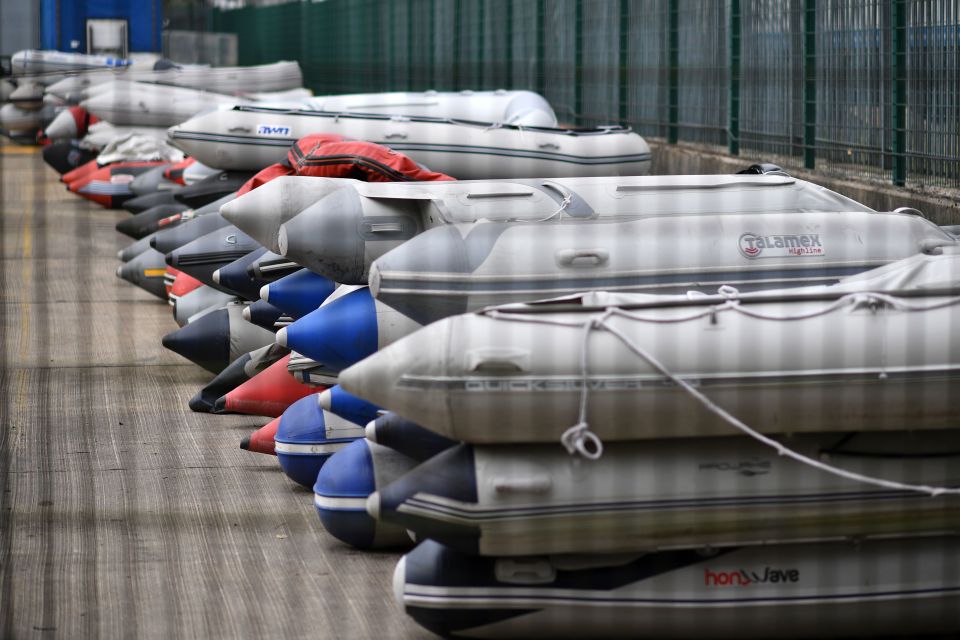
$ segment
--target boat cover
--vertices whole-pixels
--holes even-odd
[[[143,162],[152,161],[177,162],[184,159],[184,153],[159,139],[149,136],[133,133],[129,133],[114,139],[102,149],[97,161],[101,166],[116,162]]]
[[[313,134],[302,138],[292,145],[287,155],[286,162],[272,165],[259,172],[238,191],[238,197],[277,177],[288,175],[297,176],[350,178],[368,182],[397,182],[455,180],[451,176],[426,169],[405,155],[378,144],[362,141],[350,140],[338,135],[324,134]]]

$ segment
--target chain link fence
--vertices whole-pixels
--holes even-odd
[[[919,187],[960,188],[960,7],[954,0],[329,0],[211,12],[209,28],[239,34],[241,65],[296,58],[303,66],[308,85],[318,93],[368,92],[390,90],[528,88],[544,94],[567,124],[625,123],[651,139],[694,144],[841,177]]]

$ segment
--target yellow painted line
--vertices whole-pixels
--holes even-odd
[[[147,269],[143,270],[144,277],[163,277],[166,273],[165,267],[160,269]]]
[[[38,153],[42,147],[37,146],[17,145],[0,145],[0,153],[7,155],[32,155]]]
[[[32,226],[25,221],[23,228],[21,243],[22,241],[22,253],[24,258],[28,260],[32,258]],[[30,270],[28,264],[25,269],[25,273],[24,280],[30,280]]]
[[[26,213],[24,217],[21,235],[21,248],[23,257],[22,264],[22,274],[21,291],[31,291],[33,275],[32,270],[32,242],[33,230],[32,226],[33,216],[33,209],[28,205],[25,209]],[[18,352],[19,357],[25,361],[30,350],[30,329],[31,325],[30,316],[31,305],[25,300],[21,302],[20,341]]]

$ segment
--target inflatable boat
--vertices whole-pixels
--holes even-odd
[[[6,102],[11,94],[17,89],[16,84],[5,79],[0,79],[0,102]]]
[[[203,285],[175,299],[173,307],[173,315],[178,326],[182,327],[212,312],[225,307],[229,304],[239,302],[238,298],[228,293],[223,292],[208,286]]]
[[[436,91],[333,95],[313,98],[309,103],[309,108],[318,111],[380,114],[445,118],[494,122],[521,126],[556,127],[558,123],[553,109],[541,95],[530,91],[509,91],[501,89],[493,91],[478,91],[440,92]]]
[[[144,69],[132,68],[120,70],[97,70],[76,74],[49,84],[47,91],[69,102],[80,100],[84,90],[112,80],[131,81],[185,87],[226,94],[285,91],[303,87],[302,74],[298,63],[294,61],[280,61],[275,63],[242,67],[214,67],[188,66],[163,69]]]
[[[254,377],[288,355],[289,351],[273,343],[266,345],[237,357],[212,380],[193,396],[189,402],[190,409],[197,412],[212,412],[218,400],[226,394]],[[271,453],[273,453],[272,445],[275,426],[271,435]]]
[[[116,276],[126,281],[165,301],[167,295],[164,281],[165,265],[163,254],[148,248],[116,269]]]
[[[0,129],[17,134],[33,134],[43,128],[55,118],[58,110],[45,104],[39,109],[26,109],[11,102],[0,106]]]
[[[214,374],[219,373],[235,360],[248,353],[274,342],[274,336],[272,332],[253,325],[242,318],[243,304],[230,304],[225,307],[214,310],[199,317],[179,329],[164,336],[162,340],[162,345]]]
[[[90,126],[98,122],[97,118],[78,106],[74,106],[60,111],[56,116],[45,128],[43,133],[50,141],[79,139],[85,136]]]
[[[309,134],[326,133],[374,142],[404,153],[423,165],[461,179],[520,178],[574,176],[639,175],[649,172],[650,150],[643,138],[626,128],[617,127],[571,130],[542,127],[528,127],[462,120],[298,110],[284,110],[239,106],[232,109],[200,115],[168,130],[170,140],[190,155],[211,167],[259,169],[284,159],[288,148],[299,139]]]
[[[213,280],[213,273],[218,269],[260,248],[258,244],[235,227],[227,226],[199,237],[175,249],[167,254],[167,262],[170,266],[187,273],[207,285],[216,289],[225,290],[223,286]]]
[[[602,440],[735,435],[739,431],[676,382],[684,379],[720,407],[756,430],[771,433],[953,428],[960,417],[952,399],[960,382],[960,340],[956,340],[960,319],[957,255],[908,259],[878,279],[865,279],[862,287],[816,288],[809,291],[742,294],[735,299],[713,296],[660,300],[655,295],[620,307],[615,300],[604,299],[602,306],[529,306],[447,318],[419,330],[341,372],[340,383],[347,391],[452,439],[478,443],[558,441],[570,426],[586,421]],[[597,328],[585,342],[585,328],[603,317],[615,331]],[[585,384],[589,401],[583,416],[578,418]],[[920,261],[945,267],[923,269]],[[648,355],[640,358],[629,345]]]
[[[401,606],[417,623],[444,637],[489,638],[812,638],[916,636],[926,634],[956,635],[960,630],[960,567],[955,560],[960,552],[960,538],[948,537],[813,543],[781,546],[670,551],[643,555],[593,555],[487,558],[460,553],[429,540],[400,559],[393,576],[394,594]]]
[[[41,108],[44,103],[44,85],[34,80],[19,79],[17,84],[16,89],[11,92],[7,99],[12,103],[16,104],[20,107],[28,110]]]
[[[306,269],[302,269],[296,272],[273,281],[261,287],[258,293],[259,302],[267,303],[292,318],[300,318],[317,309],[333,292],[337,285],[328,279],[313,273]]]
[[[871,211],[867,207],[822,187],[786,176],[719,175],[715,176],[670,176],[612,177],[410,183],[349,183],[285,222],[275,241],[281,253],[324,275],[344,283],[366,283],[369,268],[374,260],[427,228],[476,221],[559,223],[565,221],[624,220],[666,215],[764,212]],[[257,202],[269,202],[274,193],[291,191],[302,183],[304,191],[313,192],[319,189],[303,182],[273,184],[276,180],[264,186],[266,193],[254,192],[233,202],[227,210],[256,209],[257,213],[243,216],[262,227],[279,212]]]
[[[287,372],[289,354],[247,381],[228,391],[215,401],[213,413],[239,413],[277,418],[296,401],[316,392],[315,388],[297,381]]]
[[[118,124],[126,124],[142,126],[170,126],[184,121],[199,113],[210,111],[218,107],[227,108],[237,105],[252,104],[275,108],[294,109],[304,107],[309,96],[308,90],[303,89],[274,93],[260,93],[243,96],[235,96],[198,89],[146,83],[115,81],[86,90],[86,96],[80,103],[105,120]]]
[[[228,215],[235,215],[260,242],[274,251],[279,251],[278,238],[279,226],[308,206],[342,185],[352,184],[353,179],[365,182],[406,181],[451,181],[450,176],[424,169],[407,156],[380,145],[364,141],[346,140],[337,135],[313,134],[298,140],[288,151],[286,163],[272,165],[260,171],[238,191],[238,197],[250,196],[240,208],[228,207],[223,211]],[[253,196],[261,189],[281,179],[292,175],[316,178],[306,183],[284,182],[290,188],[272,189],[268,197]]]
[[[368,281],[375,297],[422,323],[491,305],[553,297],[591,290],[680,293],[692,290],[715,292],[720,285],[731,285],[741,290],[834,283],[841,278],[919,253],[958,245],[957,238],[922,217],[906,213],[848,212],[774,213],[660,216],[624,221],[561,219],[555,222],[489,222],[445,225],[425,231],[372,262]]]
[[[10,62],[13,73],[18,74],[54,72],[73,72],[92,69],[114,69],[127,67],[132,64],[131,60],[109,56],[74,53],[51,50],[20,50],[11,55]]]
[[[365,427],[365,436],[367,440],[387,447],[421,462],[425,461],[454,446],[459,443],[438,435],[411,422],[392,412],[384,412]]]
[[[468,553],[492,556],[548,555],[578,553],[615,553],[915,535],[958,531],[960,524],[959,496],[922,493],[878,487],[828,474],[786,457],[766,445],[746,437],[687,440],[679,439],[609,443],[600,461],[575,460],[557,444],[459,445],[436,456],[374,493],[367,503],[371,514],[394,525]],[[791,450],[815,459],[828,457],[831,464],[846,471],[897,482],[950,487],[960,486],[960,437],[949,431],[911,433],[809,434],[781,438]],[[632,417],[620,417],[619,422],[632,422]]]
[[[404,315],[372,298],[367,287],[361,287],[320,306],[278,331],[277,338],[278,342],[314,359],[332,369],[338,371],[356,363],[377,350],[386,346],[400,337],[411,334],[422,326]]]
[[[310,384],[316,386],[331,386],[337,383],[337,372],[333,371],[311,359],[292,351],[290,360],[288,364],[288,370],[294,378],[306,384]]]
[[[292,480],[308,488],[313,487],[320,469],[333,454],[359,438],[363,438],[363,428],[321,409],[315,393],[299,400],[288,407],[281,417],[275,438],[275,451],[285,474]]]
[[[377,486],[391,482],[416,466],[416,461],[390,448],[359,438],[334,453],[318,471],[313,486],[315,507],[320,520],[327,532],[346,544],[363,549],[374,549],[410,547],[412,540],[404,529],[389,522],[372,518],[365,509],[366,498],[374,492]]]
[[[113,82],[82,101],[80,106],[97,117],[115,125],[158,126],[170,126],[185,121],[197,114],[219,104],[234,104],[246,101],[230,96],[196,89],[131,82]]]

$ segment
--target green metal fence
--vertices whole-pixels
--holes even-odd
[[[649,138],[703,145],[734,154],[866,180],[929,187],[960,188],[960,9],[955,0],[326,0],[213,12],[208,23],[213,30],[238,33],[241,65],[284,59],[299,59],[308,85],[319,94],[392,90],[530,88],[545,95],[563,121],[574,124],[627,123]]]

